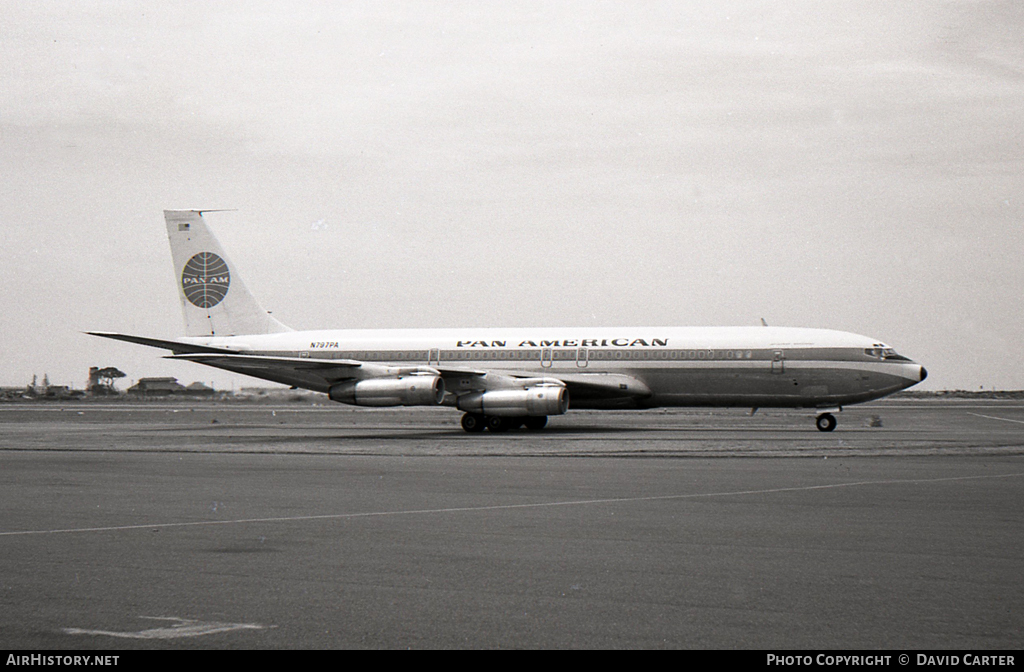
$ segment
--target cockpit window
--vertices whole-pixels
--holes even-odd
[[[864,352],[867,356],[880,359],[893,360],[907,360],[907,358],[897,354],[893,348],[882,347],[864,348]]]

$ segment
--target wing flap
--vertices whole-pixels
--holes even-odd
[[[262,368],[277,368],[284,367],[296,370],[317,371],[324,371],[338,369],[349,369],[362,367],[363,363],[356,360],[283,357],[230,353],[221,351],[215,354],[203,353],[192,353],[169,355],[164,358],[171,359],[181,359],[211,365],[218,363],[230,363],[236,366],[244,366],[255,369]]]
[[[648,385],[638,378],[623,374],[601,373],[574,373],[554,376],[564,382],[570,394],[570,408],[645,408],[644,401],[654,395]]]
[[[453,368],[441,366],[442,367],[434,367],[443,377],[447,378],[470,377],[483,377],[495,373],[477,369],[469,369]]]

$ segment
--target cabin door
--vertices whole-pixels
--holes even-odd
[[[771,366],[771,372],[774,374],[783,374],[785,370],[784,364],[785,360],[784,352],[781,350],[774,351]]]

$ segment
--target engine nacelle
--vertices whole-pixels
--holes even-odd
[[[472,393],[458,397],[457,406],[462,411],[492,416],[511,417],[560,415],[567,411],[569,400],[567,389],[561,386],[538,386],[525,389],[503,389]]]
[[[384,407],[393,406],[437,405],[442,402],[445,392],[444,381],[439,375],[412,375],[399,378],[374,378],[337,384],[330,389],[329,398],[334,401],[351,405]]]

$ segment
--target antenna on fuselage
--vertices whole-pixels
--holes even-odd
[[[767,323],[763,317],[760,319],[762,326],[766,327],[768,326]]]

